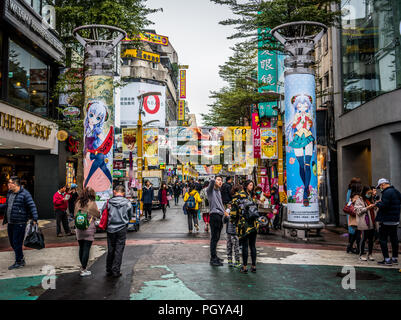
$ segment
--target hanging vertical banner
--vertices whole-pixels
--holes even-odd
[[[148,165],[151,166],[157,166],[159,165],[158,144],[158,128],[146,128],[143,130],[143,134],[144,146],[143,144],[144,152],[144,158],[147,158]]]
[[[113,180],[112,175],[113,167],[114,118],[113,94],[104,94],[107,93],[113,93],[113,78],[109,76],[90,76],[85,79],[85,97],[84,120],[84,167],[84,187],[90,187],[94,189],[97,194],[98,200],[103,201],[112,196],[112,184]]]
[[[185,101],[183,100],[179,100],[178,105],[178,119],[179,121],[183,121],[185,118]]]
[[[137,145],[136,141],[137,135],[137,129],[135,128],[123,128],[122,131],[122,149],[123,153],[129,154],[131,151],[136,159],[137,151]]]
[[[316,128],[315,77],[311,74],[291,74],[286,76],[285,81],[285,115],[286,153],[288,212],[288,221],[295,222],[319,222],[319,217],[317,179]]]
[[[272,91],[277,92],[277,84],[278,80],[277,67],[277,53],[274,51],[262,49],[264,44],[266,43],[265,40],[262,40],[263,35],[269,32],[269,29],[264,30],[258,29],[259,42],[258,43],[258,82],[262,82],[265,86],[259,88],[258,92],[268,91]],[[259,104],[259,114],[260,118],[267,117],[277,116],[277,111],[273,110],[273,106],[277,106],[277,102],[264,102]]]
[[[253,113],[252,116],[252,129],[253,149],[253,158],[258,159],[262,158],[261,157],[261,139],[259,123],[258,119],[259,117],[257,113]]]
[[[277,147],[277,129],[275,128],[262,128],[260,129],[261,149],[261,159],[276,159],[278,158]]]
[[[180,77],[180,99],[186,99],[186,70],[181,70],[179,71]]]

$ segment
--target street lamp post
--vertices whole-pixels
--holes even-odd
[[[147,92],[137,97],[139,102],[139,115],[137,125],[137,177],[139,189],[138,192],[138,198],[140,202],[140,207],[141,213],[143,210],[143,203],[141,202],[142,194],[142,178],[143,156],[143,128],[141,115],[142,115],[143,104],[145,97],[158,95],[162,95],[161,94],[160,92]]]
[[[313,68],[314,60],[312,53],[316,44],[322,37],[328,28],[319,22],[302,21],[283,24],[269,31],[283,46],[288,56],[284,61],[286,69],[285,74],[285,115],[287,182],[287,221],[282,222],[285,232],[285,236],[306,239],[308,231],[312,229],[321,230],[325,225],[319,220],[319,213],[317,179],[316,120],[315,77]]]
[[[85,49],[85,101],[83,113],[84,117],[84,150],[83,154],[84,178],[83,187],[90,187],[94,189],[96,193],[99,207],[106,200],[112,196],[113,178],[112,180],[113,167],[114,115],[114,102],[113,95],[114,91],[113,78],[113,59],[114,49],[122,39],[126,38],[126,31],[115,27],[104,25],[85,25],[77,28],[73,30],[73,35]]]

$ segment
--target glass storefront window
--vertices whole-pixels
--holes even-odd
[[[35,57],[11,40],[9,42],[9,64],[8,87],[8,100],[10,103],[46,117],[48,114],[48,75],[49,66],[44,63]]]
[[[42,7],[44,5],[43,2],[45,1],[41,0],[25,0],[26,3],[34,9],[37,13],[41,15]]]
[[[344,104],[344,111],[349,111],[370,100],[382,94],[401,87],[401,7],[401,0],[343,0],[341,8],[347,12],[342,18],[342,52],[343,74]]]

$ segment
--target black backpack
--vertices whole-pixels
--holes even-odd
[[[241,206],[243,211],[244,216],[247,222],[252,222],[256,220],[260,217],[257,204],[254,203],[254,202],[247,199],[244,199],[242,202]]]

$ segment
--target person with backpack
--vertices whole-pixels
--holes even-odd
[[[108,250],[106,262],[106,275],[111,276],[116,278],[122,275],[120,271],[124,249],[125,248],[126,236],[129,222],[133,215],[133,208],[131,203],[125,196],[125,187],[122,185],[117,185],[114,189],[113,193],[114,195],[103,207],[102,211],[103,213],[107,206],[108,213],[107,226],[106,230],[107,232],[107,242]]]
[[[91,275],[91,271],[87,270],[87,266],[89,259],[90,251],[96,231],[95,220],[100,217],[100,212],[96,204],[96,194],[93,188],[85,187],[79,195],[75,204],[74,214],[74,218],[76,230],[76,237],[79,244],[79,258],[81,263],[80,276],[83,277]]]
[[[203,186],[203,188],[200,192],[200,196],[202,200],[201,207],[201,211],[203,220],[205,224],[205,232],[208,232],[209,230],[210,216],[210,208],[206,190],[209,184],[209,181],[206,181]]]
[[[31,195],[21,184],[20,178],[17,176],[11,176],[8,182],[8,191],[5,204],[0,204],[0,212],[3,211],[4,215],[3,225],[8,224],[7,227],[8,236],[10,244],[15,254],[15,263],[7,268],[9,270],[18,269],[24,267],[26,264],[23,253],[23,246],[26,228],[27,223],[29,219],[32,219],[32,224],[37,225],[38,217],[37,209]]]
[[[233,196],[233,200],[231,202],[231,208],[226,209],[230,214],[230,218],[233,224],[237,225],[237,233],[239,238],[242,242],[242,256],[243,262],[240,271],[242,273],[248,273],[247,265],[248,257],[248,245],[251,252],[252,267],[251,265],[251,272],[256,272],[256,239],[259,226],[258,216],[259,217],[257,202],[254,199],[254,182],[248,179],[244,184],[244,189]]]
[[[199,205],[202,201],[198,192],[195,187],[195,184],[190,184],[188,192],[184,195],[185,208],[187,213],[189,233],[192,233],[193,228],[192,224],[192,220],[193,220],[196,231],[199,231],[198,218],[198,213]]]

